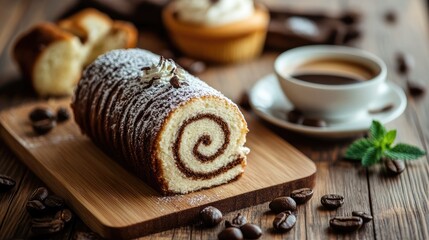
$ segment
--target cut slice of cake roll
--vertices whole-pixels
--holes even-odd
[[[99,146],[112,154],[115,160],[121,163],[141,178],[164,194],[186,193],[227,183],[236,179],[243,173],[249,149],[244,146],[248,129],[242,114],[234,103],[199,79],[191,75],[172,61],[144,50],[133,49],[129,50],[115,50],[101,56],[86,69],[74,95],[72,106],[75,114],[75,119],[82,130]]]

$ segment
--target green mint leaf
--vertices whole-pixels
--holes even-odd
[[[427,153],[426,152],[415,146],[410,145],[401,143],[399,143],[392,148],[387,150],[384,152],[384,156],[390,159],[401,160],[413,160],[423,156]]]
[[[397,131],[395,130],[391,130],[389,131],[388,131],[384,137],[384,143],[389,147],[394,141],[396,137]]]
[[[363,166],[367,167],[375,164],[379,162],[381,158],[380,150],[374,147],[369,147],[371,148],[368,148],[363,157],[361,162]]]
[[[377,142],[381,141],[384,137],[386,133],[386,129],[385,128],[379,121],[373,120],[371,125],[370,128],[370,140]]]
[[[345,156],[345,157],[349,159],[360,160],[362,159],[368,149],[369,148],[373,146],[371,142],[367,139],[360,139],[353,142],[346,151]]]

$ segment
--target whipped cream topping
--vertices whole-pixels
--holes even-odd
[[[186,22],[204,25],[212,26],[221,25],[238,21],[245,19],[252,15],[254,11],[254,5],[253,0],[216,0],[218,1],[210,0],[175,0],[175,6],[179,20]]]
[[[151,66],[143,67],[142,69],[143,73],[140,78],[146,85],[145,88],[151,87],[154,83],[158,83],[165,84],[170,83],[174,88],[179,88],[181,84],[180,81],[184,80],[184,75],[185,71],[181,67],[176,65],[172,59],[166,59],[161,56],[158,64],[152,64]]]

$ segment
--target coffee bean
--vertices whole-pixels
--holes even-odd
[[[384,18],[387,23],[392,24],[396,23],[397,19],[397,13],[391,10],[389,11],[388,11],[384,14]]]
[[[58,210],[64,207],[64,199],[58,196],[54,195],[49,195],[44,201],[45,206],[53,210]]]
[[[277,214],[273,222],[273,226],[275,230],[279,231],[284,232],[291,230],[294,226],[296,222],[296,216],[290,211],[287,211]]]
[[[187,57],[181,57],[177,59],[177,63],[187,71],[191,73],[192,74],[198,74],[204,72],[206,68],[206,64],[204,62],[195,60]]]
[[[361,13],[354,11],[346,11],[339,17],[340,21],[347,25],[353,25],[357,23],[361,20],[362,16]]]
[[[53,120],[55,119],[55,117],[53,113],[50,109],[44,108],[36,108],[30,112],[29,117],[32,122],[34,122],[48,119]]]
[[[41,135],[45,134],[51,131],[56,125],[56,121],[51,119],[43,119],[45,120],[40,120],[32,123],[33,130],[38,134]]]
[[[218,234],[218,239],[221,240],[240,240],[244,239],[243,234],[240,229],[234,227],[230,227],[225,229]]]
[[[11,189],[16,185],[16,181],[10,177],[5,175],[0,175],[0,193],[3,192],[9,191]]]
[[[290,197],[278,197],[270,202],[269,207],[273,212],[278,213],[289,210],[291,211],[295,211],[296,209],[296,204],[295,200]]]
[[[58,219],[51,219],[47,218],[47,219],[40,220],[40,219],[32,221],[31,231],[35,234],[38,235],[47,235],[59,232],[64,229],[64,223],[62,220]]]
[[[305,118],[304,118],[302,122],[302,124],[306,126],[317,127],[326,127],[327,125],[326,121],[325,121],[321,119]]]
[[[27,210],[31,216],[41,216],[45,214],[46,214],[47,210],[46,207],[41,201],[37,200],[31,200],[27,202],[26,207]]]
[[[76,232],[73,236],[73,240],[101,240],[101,237],[97,234],[93,232]]]
[[[247,93],[245,91],[241,96],[238,102],[238,105],[242,108],[246,110],[251,110],[251,106],[249,101],[249,97]]]
[[[299,189],[292,191],[290,196],[294,199],[296,203],[301,204],[302,204],[306,202],[310,199],[312,198],[314,192],[313,191],[311,188],[303,188]]]
[[[398,53],[396,57],[396,62],[397,72],[400,74],[407,74],[414,68],[415,62],[413,56],[409,54],[402,53]]]
[[[70,118],[70,114],[67,108],[61,107],[57,110],[57,116],[56,118],[58,122],[62,122],[66,121]]]
[[[262,235],[262,231],[260,227],[256,225],[248,223],[247,223],[240,227],[240,229],[245,239],[259,239]]]
[[[366,223],[370,221],[372,221],[373,217],[369,214],[362,211],[353,211],[352,214],[354,216],[362,218],[363,222]]]
[[[330,220],[330,227],[334,230],[340,232],[350,232],[355,231],[361,227],[363,223],[363,222],[362,218],[354,216],[350,217],[335,217],[331,219]]]
[[[239,227],[247,223],[247,220],[245,216],[244,216],[240,213],[238,213],[234,219],[232,221],[233,224],[239,226]]]
[[[362,35],[362,31],[359,29],[355,27],[349,27],[346,31],[345,35],[343,39],[343,43],[346,44],[347,44],[353,41],[354,40],[359,39]]]
[[[403,161],[397,160],[385,160],[384,163],[385,163],[385,167],[388,173],[393,175],[397,175],[401,173],[405,170],[405,165]]]
[[[212,227],[217,225],[222,221],[223,217],[221,211],[214,207],[210,206],[209,206],[205,208],[200,212],[200,216],[203,223],[206,227]]]
[[[426,88],[424,86],[410,80],[407,80],[407,85],[408,93],[413,97],[419,97],[426,93]]]
[[[231,222],[227,220],[225,222],[225,226],[226,228],[230,227],[234,227],[239,228],[243,225],[247,223],[247,220],[245,216],[244,216],[240,213],[238,213]]]
[[[32,193],[28,199],[29,201],[32,200],[38,200],[42,202],[48,197],[49,193],[47,188],[43,187],[38,187],[40,188],[35,189]]]
[[[344,197],[340,195],[336,194],[328,194],[321,197],[321,203],[325,208],[330,209],[335,209],[343,205],[344,201]]]
[[[287,120],[292,123],[299,123],[303,116],[302,112],[301,111],[297,109],[294,109],[292,110],[287,113]]]
[[[54,218],[56,219],[60,219],[64,221],[66,223],[70,222],[73,217],[73,216],[72,212],[68,209],[63,209],[61,210],[60,210],[56,213]]]

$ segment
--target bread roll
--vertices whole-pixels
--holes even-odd
[[[113,156],[115,160],[122,164],[163,194],[182,194],[227,183],[236,179],[243,174],[249,149],[243,146],[246,140],[247,124],[237,106],[223,95],[169,60],[144,50],[132,49],[128,50],[114,50],[100,57],[86,69],[77,87],[72,103],[75,119],[82,131],[86,134],[99,146]]]
[[[58,26],[62,29],[67,31],[77,36],[81,40],[82,46],[83,64],[86,65],[90,63],[88,59],[94,46],[99,42],[103,40],[110,30],[111,30],[113,22],[109,16],[95,9],[89,8],[83,10],[68,18],[62,20],[58,22]]]
[[[138,32],[134,25],[130,23],[123,21],[114,21],[112,27],[103,39],[95,44],[90,53],[85,60],[84,65],[87,65],[92,62],[100,55],[114,49],[131,48],[136,47],[138,38]]]
[[[30,81],[36,92],[41,96],[55,95],[53,96],[71,95],[75,86],[80,78],[81,74],[81,66],[82,58],[80,41],[77,37],[67,32],[62,30],[53,24],[49,23],[41,23],[36,25],[27,32],[23,33],[18,39],[13,49],[13,56],[25,78]]]

